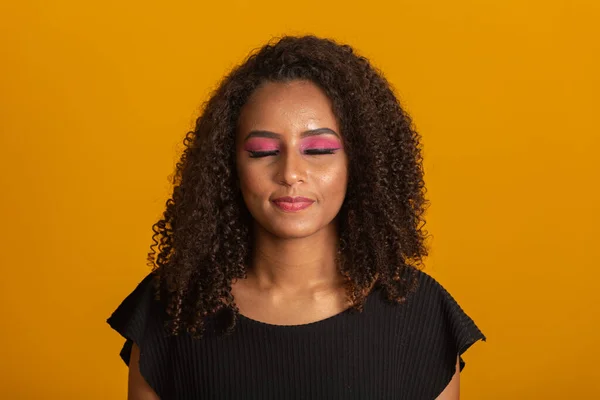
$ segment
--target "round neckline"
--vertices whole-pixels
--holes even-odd
[[[256,325],[267,327],[275,329],[295,329],[309,327],[313,327],[319,325],[325,324],[333,320],[351,312],[351,306],[338,313],[320,320],[310,322],[302,324],[291,324],[287,325],[275,324],[257,320],[246,316],[240,313],[238,315],[241,319]]]
[[[327,324],[332,322],[344,316],[344,315],[352,313],[353,307],[349,307],[338,313],[320,320],[315,321],[302,324],[291,324],[287,325],[275,324],[257,320],[246,316],[238,312],[240,319],[248,322],[253,325],[265,327],[273,329],[285,330],[296,329],[309,328]],[[374,288],[367,296],[365,303],[365,309],[367,304],[371,298],[378,290]]]

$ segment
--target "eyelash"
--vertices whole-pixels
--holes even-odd
[[[260,158],[274,155],[278,155],[279,150],[275,150],[273,151],[249,151],[251,158]],[[316,155],[333,154],[338,149],[310,149],[305,151],[305,154],[312,155]]]

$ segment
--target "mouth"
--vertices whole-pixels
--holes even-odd
[[[314,202],[314,200],[308,198],[302,197],[293,197],[285,196],[272,200],[272,203],[283,211],[288,212],[296,212],[307,208],[311,206]]]

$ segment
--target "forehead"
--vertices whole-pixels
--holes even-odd
[[[332,109],[332,105],[330,100],[322,89],[310,81],[292,81],[290,82],[266,82],[256,89],[242,109],[238,123],[239,135],[254,129],[272,130],[281,134],[291,134],[317,128],[327,127],[338,131],[337,121]]]

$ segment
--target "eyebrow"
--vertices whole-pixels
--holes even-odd
[[[244,140],[245,141],[253,137],[263,137],[277,139],[281,139],[282,135],[274,132],[263,130],[253,130],[248,134]],[[317,128],[319,129],[308,130],[301,133],[302,138],[306,137],[319,135],[326,134],[331,134],[339,138],[341,137],[333,130],[329,128]]]

